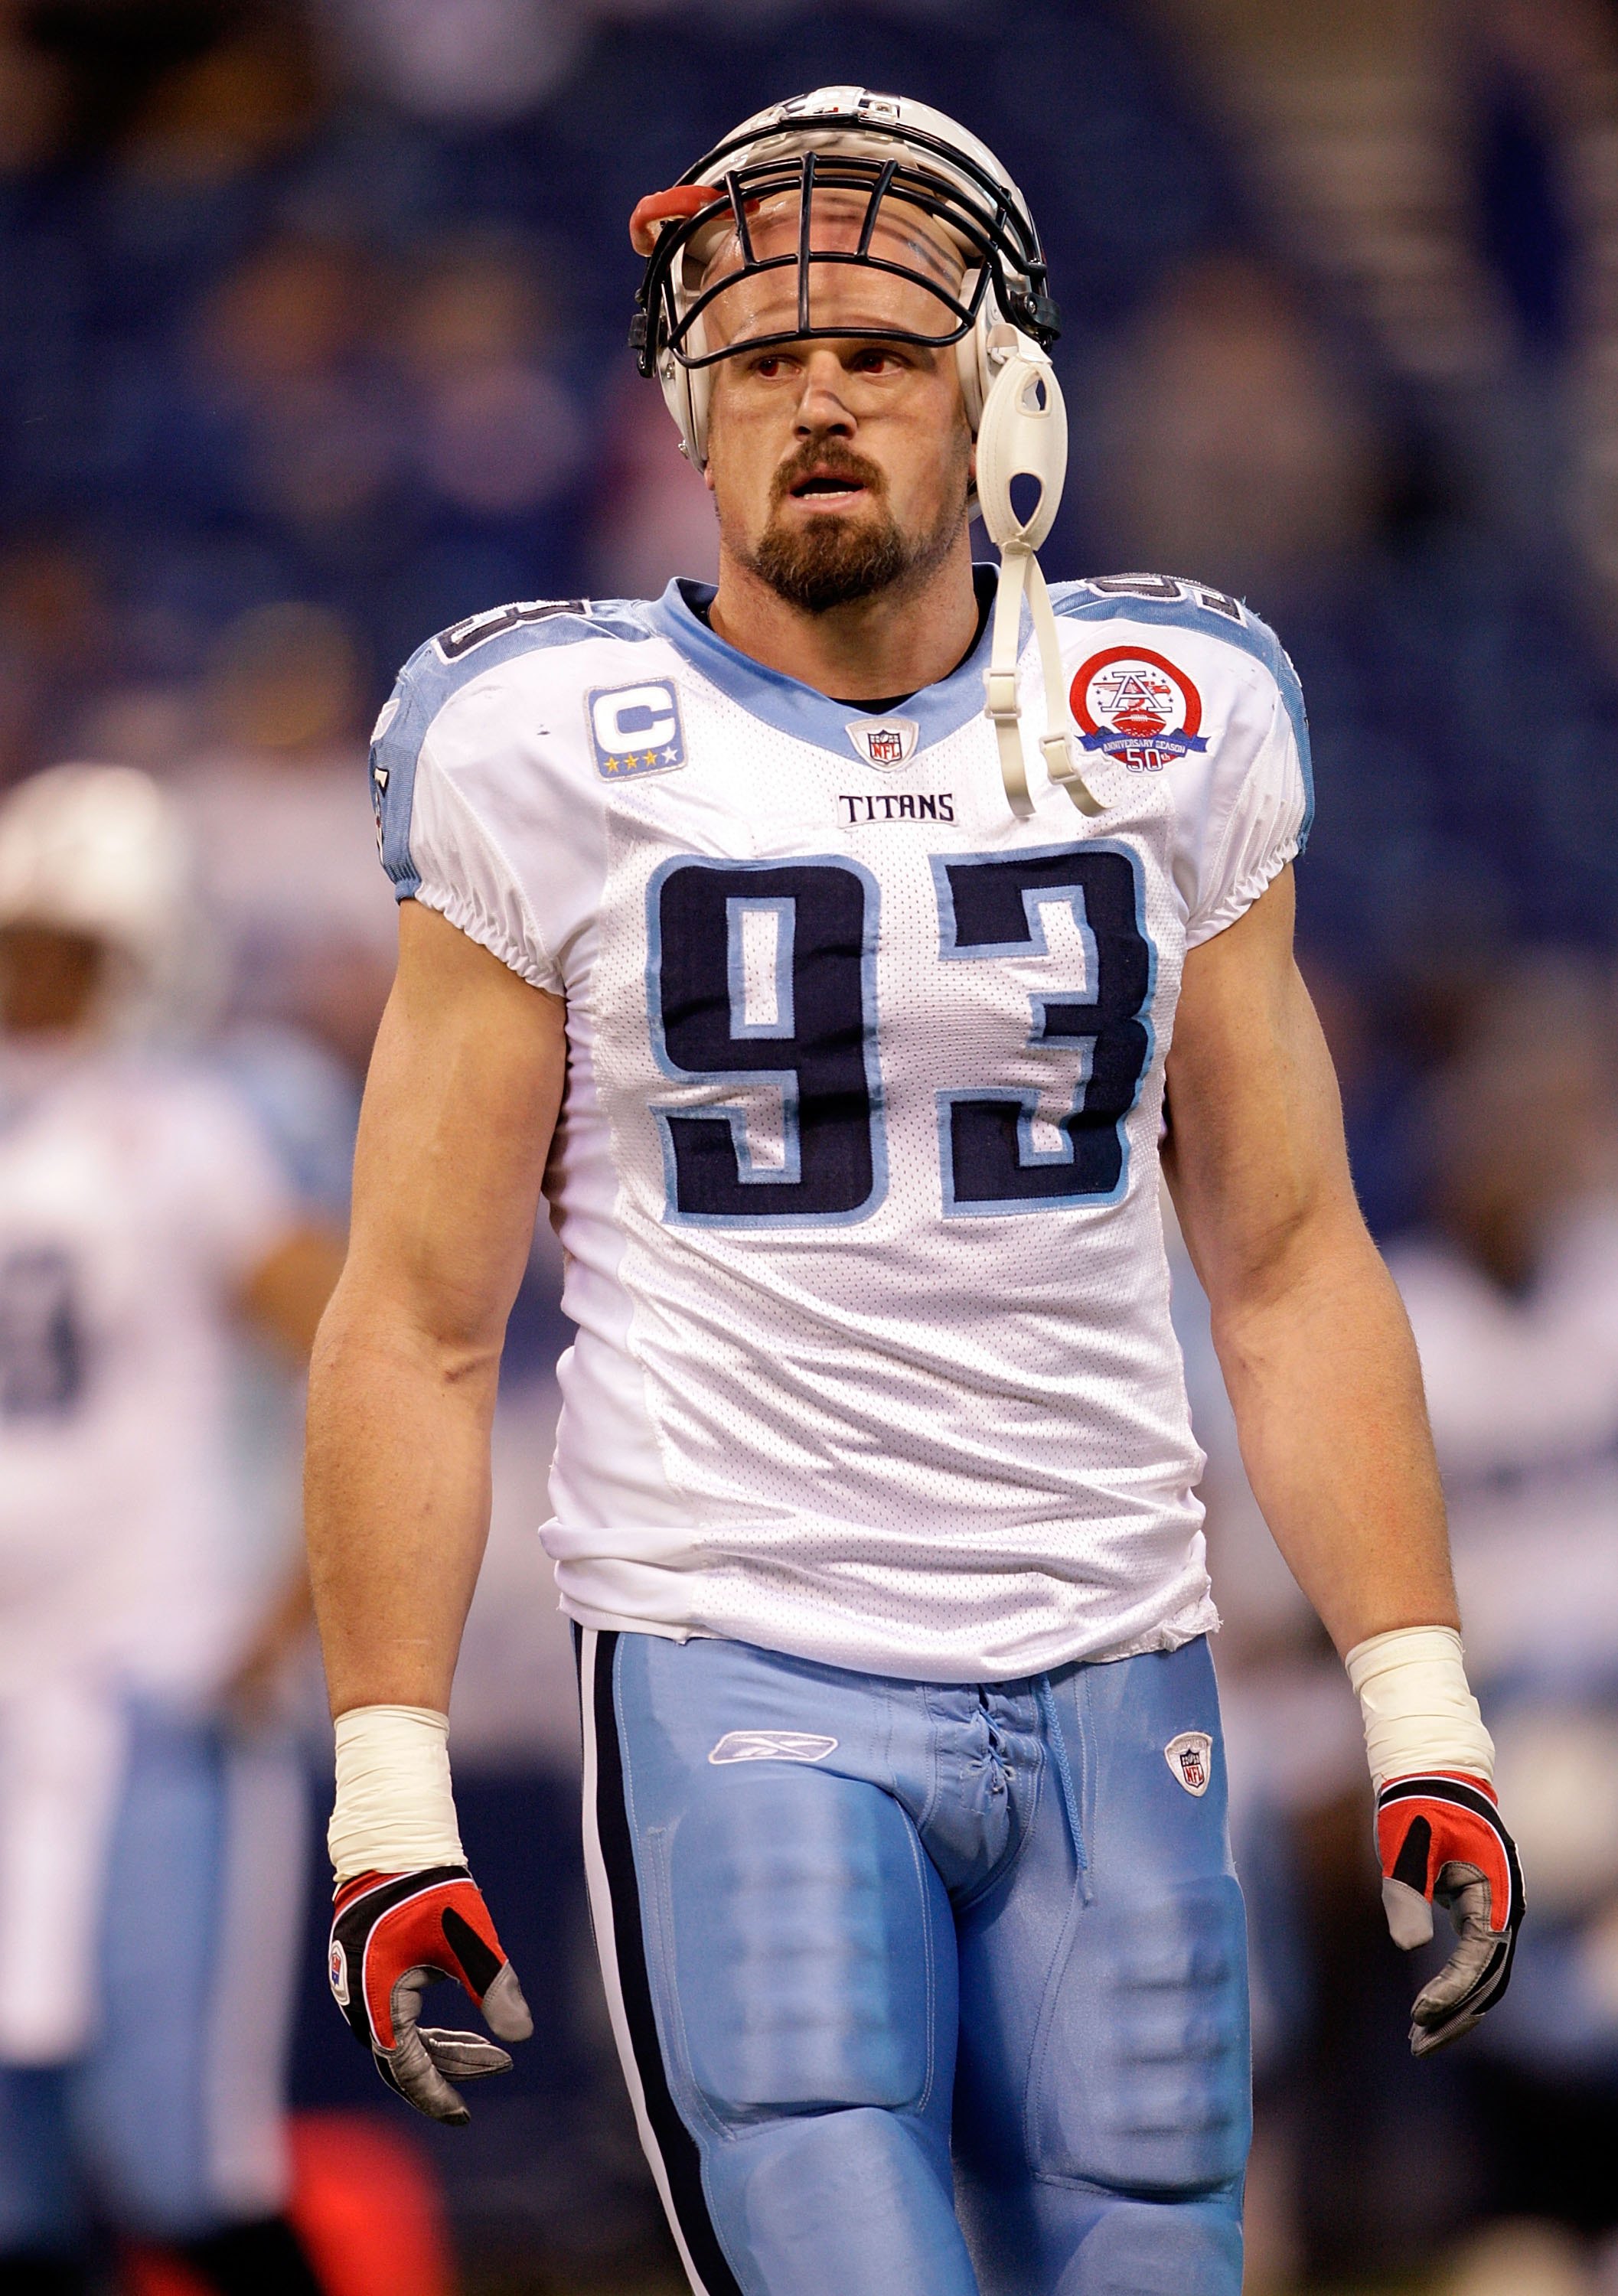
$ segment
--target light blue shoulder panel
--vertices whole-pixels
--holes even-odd
[[[420,646],[405,666],[377,722],[370,750],[370,786],[382,863],[400,901],[416,894],[421,884],[408,846],[415,778],[421,747],[433,721],[454,693],[477,676],[530,652],[604,637],[641,643],[655,636],[638,601],[528,601],[506,605],[459,622]]]
[[[1304,785],[1305,808],[1299,837],[1299,854],[1304,850],[1314,818],[1315,801],[1309,728],[1302,688],[1292,661],[1273,630],[1241,602],[1211,585],[1182,578],[1135,573],[1051,585],[1052,602],[1058,619],[1103,623],[1119,619],[1186,629],[1220,639],[1261,661],[1275,678],[1294,730]]]

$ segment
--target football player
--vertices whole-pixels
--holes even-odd
[[[585,1727],[586,1860],[608,1998],[642,2135],[693,2287],[711,2296],[1238,2290],[1249,2075],[1242,1906],[1229,1858],[1209,1594],[1158,1202],[1159,1145],[1205,1286],[1259,1497],[1363,1692],[1393,1918],[1407,1941],[1448,1904],[1460,1939],[1415,2008],[1418,2052],[1464,2032],[1504,1986],[1522,1901],[1458,1640],[1441,1505],[1408,1325],[1353,1202],[1329,1061],[1292,960],[1293,873],[1310,809],[1304,712],[1287,658],[1244,604],[1200,582],[1134,575],[1046,590],[1032,554],[1055,512],[1065,455],[1044,256],[1025,202],[992,153],[949,119],[910,101],[834,87],[760,114],[634,216],[646,268],[631,338],[714,496],[722,557],[717,587],[678,580],[655,602],[508,605],[448,630],[413,656],[378,723],[372,770],[384,862],[401,899],[401,958],[361,1124],[352,1253],[316,1349],[308,1520],[338,1742],[333,1989],[389,2083],[431,2116],[464,2118],[456,2083],[507,2062],[495,2041],[420,2025],[422,1988],[448,1972],[509,2041],[530,2020],[458,1842],[445,1743],[456,1643],[483,1543],[496,1362],[542,1187],[561,1229],[573,1320],[546,1539],[578,1641]],[[998,578],[968,554],[974,502],[1003,554]]]
[[[282,2081],[301,1894],[304,1800],[296,1751],[246,1714],[308,1621],[297,1583],[268,1596],[252,1561],[233,1454],[242,1387],[237,1332],[243,1320],[294,1351],[305,1351],[337,1268],[335,1242],[307,1221],[241,1095],[195,1062],[158,1049],[155,1026],[186,985],[188,857],[174,816],[148,777],[122,767],[60,766],[23,783],[0,807],[0,2286],[52,2296],[89,2287],[94,2227],[179,2248],[203,2284],[227,2296],[316,2288],[289,2223]]]

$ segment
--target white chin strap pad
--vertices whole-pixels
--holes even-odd
[[[976,482],[982,519],[992,540],[1003,550],[1018,545],[1035,550],[1047,539],[1060,504],[1067,462],[1067,430],[1064,404],[1049,357],[1029,339],[1003,325],[995,329],[990,356],[998,362],[978,427]],[[1013,504],[1011,484],[1019,477],[1037,482],[1039,493],[1028,519],[1020,519]]]
[[[1048,775],[1081,812],[1093,816],[1103,809],[1080,777],[1071,741],[1071,725],[1054,612],[1035,552],[1049,533],[1060,504],[1068,454],[1064,403],[1050,360],[1043,349],[1006,325],[990,334],[989,357],[998,368],[989,390],[977,437],[976,491],[983,524],[1002,554],[987,689],[987,713],[996,726],[1003,778],[1013,812],[1024,819],[1033,813],[1022,731],[1017,672],[1021,603],[1027,595],[1039,649],[1045,694],[1045,732],[1039,743]],[[1013,483],[1020,478],[1038,489],[1026,517],[1019,517],[1013,500]]]

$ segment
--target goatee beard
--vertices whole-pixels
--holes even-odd
[[[878,523],[826,515],[807,529],[791,533],[772,520],[750,558],[751,570],[787,603],[817,616],[888,590],[911,570],[914,561],[891,517]]]
[[[866,487],[880,514],[875,520],[827,513],[803,528],[788,528],[774,515],[751,550],[731,546],[743,563],[788,604],[817,616],[926,578],[945,561],[955,544],[966,510],[966,459],[964,452],[959,509],[942,513],[934,528],[919,537],[906,537],[883,500],[886,486],[881,469],[850,452],[828,457],[823,446],[810,441],[776,477],[775,496],[777,505],[806,468],[847,476]]]

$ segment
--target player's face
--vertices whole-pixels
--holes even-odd
[[[717,297],[705,316],[710,348],[734,341],[744,346],[714,368],[708,471],[726,550],[795,605],[817,613],[890,589],[942,563],[963,528],[971,479],[971,447],[953,346],[931,347],[907,338],[948,332],[954,316],[924,284],[857,263],[809,266],[811,324],[894,330],[892,335],[801,339],[752,351],[746,343],[790,331],[797,323],[799,268],[793,265],[743,276]],[[961,273],[956,250],[930,235],[916,210],[882,209],[869,252],[925,272],[953,291]],[[867,209],[862,195],[834,193],[815,201],[811,245],[851,252],[858,244]],[[792,253],[799,243],[796,199],[767,203],[748,220],[758,255]],[[709,281],[735,262],[734,240],[708,257]]]
[[[0,929],[0,1031],[13,1035],[70,1032],[85,1025],[90,1015],[103,973],[103,952],[100,944],[87,936],[40,925],[13,924]]]

